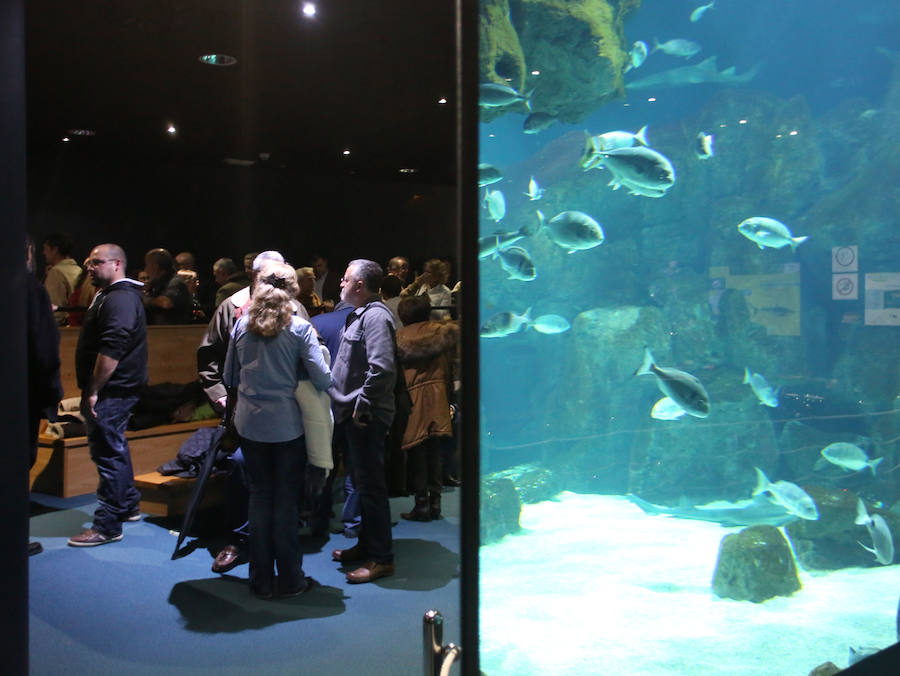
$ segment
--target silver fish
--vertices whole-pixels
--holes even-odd
[[[480,328],[480,337],[485,338],[496,338],[508,336],[517,332],[531,323],[531,319],[530,314],[531,308],[528,308],[523,314],[519,315],[509,312],[502,312],[494,315],[487,320]]]
[[[710,403],[708,394],[699,379],[689,373],[670,367],[659,367],[655,362],[649,348],[645,348],[643,362],[633,375],[652,375],[656,377],[659,389],[690,415],[701,418],[708,417],[710,410]]]
[[[479,86],[479,106],[486,108],[504,107],[515,103],[524,102],[530,111],[531,107],[529,100],[530,94],[522,95],[514,89],[508,86],[496,83],[486,83]]]
[[[483,187],[497,182],[503,179],[503,173],[496,167],[490,164],[485,163],[481,163],[478,165],[479,177],[479,187]]]
[[[548,334],[556,334],[568,331],[571,327],[569,322],[562,316],[554,314],[546,314],[537,317],[530,325],[530,327],[541,333]]]
[[[786,481],[770,482],[764,473],[757,466],[757,485],[753,492],[753,497],[768,492],[776,502],[780,504],[789,512],[805,520],[818,520],[819,516],[815,503],[810,496],[797,485]]]
[[[821,450],[822,457],[829,462],[837,466],[850,471],[859,471],[870,468],[874,477],[876,474],[876,468],[884,459],[883,457],[871,460],[868,457],[865,451],[857,446],[846,442],[837,442],[828,445]]]
[[[499,258],[501,266],[508,275],[508,279],[513,279],[521,281],[533,281],[537,276],[537,274],[534,262],[527,250],[521,247],[516,246],[512,246],[505,249],[497,251],[494,255],[495,258]]]
[[[742,384],[749,384],[751,389],[761,404],[773,408],[778,407],[778,397],[779,389],[773,388],[768,383],[763,375],[756,373],[752,373],[745,366],[745,372]]]
[[[690,21],[693,23],[697,23],[706,11],[713,8],[715,3],[713,1],[705,5],[699,6],[693,10],[690,16]]]
[[[645,42],[641,41],[637,41],[633,44],[629,54],[629,62],[624,71],[625,73],[634,68],[639,68],[645,61],[649,52],[648,48]]]
[[[535,178],[532,176],[529,182],[528,192],[524,193],[532,201],[538,200],[542,198],[544,191],[539,185]]]
[[[891,532],[884,518],[878,514],[871,516],[867,513],[863,500],[858,499],[856,520],[855,524],[865,526],[873,540],[873,548],[867,547],[860,542],[861,547],[874,554],[877,561],[885,565],[892,564],[894,557],[894,546]]]
[[[695,146],[695,153],[698,159],[708,159],[714,156],[714,151],[713,146],[715,137],[702,131],[698,133]]]
[[[492,220],[499,222],[505,216],[506,208],[505,199],[503,193],[499,190],[492,190],[486,187],[483,201],[484,205],[487,209]]]
[[[807,240],[808,236],[794,237],[786,225],[774,219],[763,217],[752,217],[743,221],[737,226],[740,233],[755,243],[761,250],[766,247],[775,248],[782,248],[789,245],[793,251],[800,245]]]
[[[605,238],[602,228],[599,223],[587,214],[579,211],[563,211],[545,223],[542,212],[538,211],[538,216],[548,236],[554,243],[572,253],[577,250],[586,250],[602,244]]]
[[[637,80],[626,83],[626,89],[666,88],[677,87],[692,84],[713,83],[727,85],[735,85],[745,83],[754,78],[760,68],[758,64],[743,74],[738,75],[734,67],[730,67],[722,71],[717,70],[716,57],[712,56],[698,64],[680,67],[659,72]]]
[[[650,414],[652,418],[660,420],[676,420],[686,414],[686,411],[682,408],[673,400],[667,396],[658,400],[652,408]]]
[[[650,148],[642,146],[638,147],[622,148],[601,152],[604,165],[611,171],[614,179],[611,184],[629,187],[637,186],[656,192],[669,190],[676,180],[674,165],[660,153]]]
[[[540,219],[535,223],[525,225],[517,231],[499,232],[490,235],[479,237],[479,259],[482,259],[493,256],[497,251],[501,251],[507,249],[515,243],[526,237],[532,236],[538,233],[542,226]]]
[[[523,133],[528,134],[536,134],[552,126],[556,120],[555,116],[542,112],[533,112],[527,116],[523,124]]]
[[[703,48],[698,43],[684,39],[674,39],[661,43],[654,37],[654,45],[650,53],[661,51],[669,55],[687,58],[690,58],[699,52]]]

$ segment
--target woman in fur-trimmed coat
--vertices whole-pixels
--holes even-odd
[[[429,521],[440,517],[442,476],[440,452],[440,438],[452,436],[449,396],[452,386],[451,357],[459,341],[460,328],[457,322],[429,320],[431,307],[428,295],[405,297],[398,306],[398,313],[405,326],[396,333],[398,354],[413,404],[401,447],[407,454],[409,485],[415,496],[415,506],[411,512],[400,514],[404,518],[410,520]]]

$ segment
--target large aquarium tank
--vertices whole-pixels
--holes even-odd
[[[828,661],[840,669],[896,642],[900,575],[895,545],[900,535],[900,4],[893,0],[481,0],[479,8],[479,226],[480,434],[479,663],[484,674],[804,675]]]

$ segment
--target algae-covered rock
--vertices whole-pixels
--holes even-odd
[[[737,533],[726,536],[721,543],[713,581],[713,591],[717,596],[738,600],[747,600],[758,603],[777,596],[788,596],[801,588],[796,565],[789,544],[778,528],[771,526],[752,526]]]
[[[482,545],[494,542],[511,533],[517,532],[520,528],[519,520],[521,511],[521,500],[514,484],[509,478],[494,478],[489,476],[483,478],[481,484],[480,527],[480,540]]]
[[[491,478],[499,479],[503,478],[511,480],[514,484],[522,502],[526,504],[530,504],[552,499],[563,490],[559,480],[551,470],[531,464],[522,464],[491,474]]]
[[[479,73],[481,81],[507,84],[530,96],[532,110],[550,114],[565,122],[576,123],[605,103],[621,96],[624,92],[622,75],[628,55],[625,43],[623,23],[626,16],[640,5],[639,0],[483,0],[481,4],[479,46]],[[487,121],[511,111],[527,113],[524,103],[500,109],[482,110],[481,119]]]

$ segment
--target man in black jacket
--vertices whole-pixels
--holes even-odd
[[[125,432],[131,410],[137,401],[140,388],[147,382],[147,355],[146,320],[140,284],[125,277],[126,257],[121,247],[115,244],[101,244],[93,249],[87,262],[87,269],[98,292],[86,314],[76,349],[76,374],[79,387],[82,391],[80,409],[86,420],[91,457],[97,466],[99,475],[97,494],[99,504],[95,512],[92,527],[68,540],[68,545],[86,547],[122,540],[122,522],[140,520],[139,501],[141,496],[134,485],[133,470]]]

